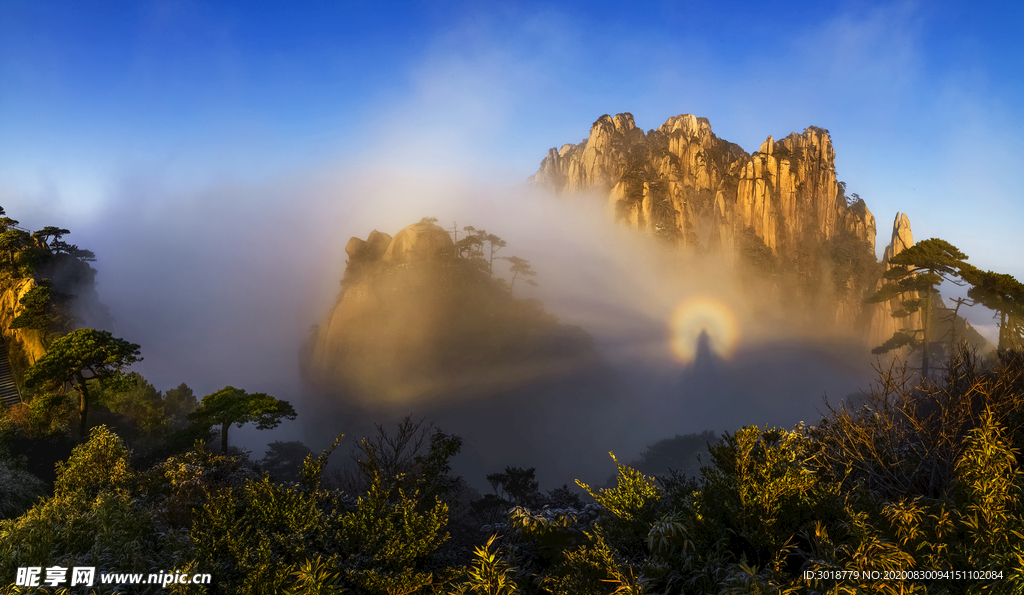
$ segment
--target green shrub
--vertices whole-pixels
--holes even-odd
[[[644,550],[649,529],[657,517],[659,500],[662,494],[654,479],[618,462],[613,453],[609,453],[618,468],[618,482],[616,487],[611,489],[601,488],[596,493],[586,484],[577,479],[577,484],[586,491],[610,513],[611,517],[607,520],[608,536],[616,546],[626,549],[630,555],[641,554]]]
[[[129,489],[136,475],[130,464],[131,453],[120,438],[104,425],[91,428],[89,441],[73,449],[69,460],[57,464],[57,479],[54,487],[57,494],[97,494],[103,491]]]
[[[153,511],[138,498],[136,475],[129,463],[130,453],[119,438],[104,426],[93,428],[89,441],[76,447],[67,461],[59,464],[54,496],[42,500],[17,519],[0,522],[0,576],[14,577],[18,566],[94,566],[99,571],[148,572],[153,568],[184,569],[187,538],[184,533],[161,527]]]
[[[618,572],[618,565],[609,546],[603,536],[601,531],[598,527],[594,532],[588,534],[589,543],[564,552],[562,559],[541,580],[541,586],[554,595],[609,595],[613,590],[611,583],[615,572]]]
[[[295,585],[284,593],[288,595],[338,595],[343,592],[339,584],[340,580],[340,574],[331,570],[336,566],[332,561],[325,561],[320,555],[313,559],[307,559],[292,568],[292,575],[295,579]]]
[[[1011,446],[1005,429],[999,424],[990,410],[986,410],[966,441],[965,449],[956,465],[957,486],[960,499],[959,520],[965,531],[965,543],[961,544],[962,560],[955,560],[975,569],[1006,569],[1011,576],[1006,579],[1020,588],[1024,585],[1024,506],[1021,502],[1022,480],[1024,476],[1017,461],[1021,451]]]
[[[709,447],[711,465],[703,469],[705,482],[699,497],[699,507],[709,522],[717,526],[719,534],[731,536],[731,547],[738,558],[743,554],[755,565],[780,564],[787,544],[816,521],[831,523],[838,521],[842,512],[839,485],[821,477],[807,465],[806,461],[814,446],[801,431],[772,430],[749,426],[724,436],[722,441]]]
[[[202,441],[197,441],[192,450],[168,458],[154,465],[146,471],[141,479],[141,492],[156,509],[163,523],[171,527],[188,530],[192,527],[194,518],[212,496],[226,489],[241,489],[248,482],[259,478],[244,458],[220,455],[207,449]]]
[[[263,593],[279,593],[292,582],[293,568],[328,549],[331,516],[322,514],[313,497],[294,488],[282,486],[264,479],[259,481],[248,480],[242,489],[227,488],[213,494],[196,516],[191,532],[197,562],[216,576],[219,584],[230,592]]]
[[[347,552],[354,555],[348,561],[348,576],[355,585],[370,592],[390,592],[391,587],[385,588],[389,583],[385,578],[389,576],[419,576],[428,582],[423,571],[430,557],[449,537],[445,530],[448,520],[447,505],[436,499],[433,507],[425,511],[419,511],[420,498],[418,493],[407,494],[398,487],[388,491],[379,479],[375,477],[367,494],[358,500],[356,510],[343,515],[339,520],[341,534]]]

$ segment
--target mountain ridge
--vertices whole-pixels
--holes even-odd
[[[881,263],[875,256],[877,221],[864,200],[856,194],[846,195],[846,185],[836,177],[836,152],[828,129],[812,126],[776,141],[770,134],[755,152],[748,153],[737,144],[715,136],[709,120],[689,113],[671,117],[660,127],[645,132],[636,126],[632,113],[599,116],[582,142],[550,149],[530,181],[559,195],[592,195],[606,200],[610,217],[637,230],[664,239],[670,246],[699,253],[715,252],[732,262],[757,269],[771,278],[776,301],[798,304],[793,310],[807,312],[825,302],[835,302],[824,316],[824,322],[839,330],[866,329],[863,340],[874,346],[912,322],[892,319],[892,304],[867,305],[863,299],[875,292],[890,257],[913,244],[906,215],[897,214],[891,242]]]
[[[637,228],[656,232],[682,246],[726,248],[726,241],[744,227],[752,227],[754,234],[776,253],[788,251],[805,231],[814,231],[826,240],[846,231],[874,246],[876,231],[875,218],[860,197],[845,197],[845,184],[836,180],[835,152],[828,130],[814,126],[776,141],[769,135],[757,151],[748,154],[738,145],[715,136],[708,119],[687,114],[671,117],[660,127],[646,132],[637,127],[629,112],[602,116],[593,123],[589,136],[580,143],[550,149],[531,180],[560,194],[579,192],[606,193],[616,217]],[[719,228],[709,236],[703,228],[711,223]]]

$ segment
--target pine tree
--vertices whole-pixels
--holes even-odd
[[[900,298],[900,308],[893,312],[893,317],[904,318],[916,312],[921,312],[922,328],[895,332],[893,337],[874,349],[872,353],[883,353],[908,345],[922,350],[921,379],[928,378],[929,366],[929,352],[932,341],[932,303],[940,283],[948,281],[963,285],[963,276],[972,274],[975,269],[965,262],[968,257],[951,244],[941,239],[933,238],[917,243],[889,260],[892,268],[884,273],[885,284],[873,295],[866,300],[870,303],[878,303],[896,298]]]
[[[1024,285],[1010,275],[973,269],[965,272],[965,278],[972,286],[968,291],[968,296],[976,302],[994,311],[999,319],[999,349],[1013,348],[1020,349],[1024,348]]]

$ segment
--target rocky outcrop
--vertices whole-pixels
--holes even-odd
[[[963,316],[963,312],[948,307],[939,292],[932,292],[931,301],[930,333],[933,353],[945,351],[947,355],[953,352],[953,344],[965,339],[969,345],[980,352],[985,352],[993,347]],[[925,327],[921,310],[899,317],[893,317],[893,313],[903,309],[901,301],[919,299],[919,292],[909,291],[900,296],[875,305],[869,327],[869,341],[872,347],[881,345],[899,331],[904,331],[921,340],[920,330]],[[894,221],[890,243],[886,246],[881,264],[885,271],[892,269],[891,260],[915,244],[908,215],[898,212]],[[906,360],[919,357],[920,351],[914,351],[908,346],[890,353]],[[880,289],[885,280],[879,279],[873,291]]]
[[[893,224],[893,228],[890,242],[886,247],[882,261],[888,271],[892,268],[889,262],[892,258],[914,245],[914,241],[908,215],[901,213],[897,213]]]
[[[11,324],[16,316],[21,312],[20,299],[29,291],[37,285],[33,279],[15,279],[5,278],[0,280],[0,335],[7,346],[15,376],[20,383],[21,376],[27,368],[45,354],[45,350],[42,333],[36,330],[28,329],[10,329]]]
[[[708,119],[686,114],[669,118],[662,126],[646,133],[636,127],[631,113],[600,117],[593,125],[588,138],[578,144],[550,150],[532,180],[559,193],[588,192],[606,196],[614,216],[636,228],[652,232],[682,246],[714,248],[733,254],[742,231],[749,230],[776,254],[796,253],[803,239],[826,241],[840,234],[850,234],[874,247],[876,221],[862,201],[848,199],[836,177],[834,148],[827,130],[811,126],[801,134],[793,133],[778,142],[770,135],[755,153],[747,154],[739,146],[714,136]]]
[[[356,237],[350,238],[345,249],[351,263],[371,263],[380,259],[384,254],[393,239],[390,235],[375,230],[371,232],[366,241]]]
[[[609,428],[628,426],[638,418],[625,402],[617,380],[598,355],[588,334],[579,328],[559,323],[537,300],[515,298],[508,283],[495,276],[474,257],[456,254],[452,240],[443,229],[425,219],[390,236],[376,231],[365,239],[354,238],[347,243],[348,260],[339,298],[303,346],[300,358],[303,386],[302,408],[316,415],[300,415],[307,441],[330,441],[342,431],[356,435],[376,431],[368,421],[389,425],[411,414],[415,420],[423,417],[472,444],[460,457],[459,474],[479,477],[519,460],[539,461],[538,478],[547,472],[551,482],[570,472],[561,461],[572,461],[574,473],[581,463],[603,474],[607,460],[602,455],[609,447]],[[564,453],[555,460],[546,453]]]
[[[834,148],[828,131],[814,126],[777,140],[769,135],[756,151],[748,154],[739,146],[715,136],[707,119],[685,114],[669,118],[661,127],[645,132],[635,126],[632,114],[603,115],[592,126],[589,137],[580,143],[550,150],[531,181],[561,194],[591,194],[607,201],[611,217],[641,231],[652,234],[680,249],[721,254],[729,260],[762,270],[769,278],[768,286],[759,290],[805,318],[804,322],[818,329],[822,320],[842,331],[861,328],[876,314],[862,302],[873,289],[879,272],[875,254],[876,220],[865,203],[854,194],[847,198],[845,185],[837,180]]]
[[[325,393],[343,392],[346,401],[380,409],[415,402],[427,396],[466,397],[501,390],[547,377],[597,357],[582,329],[560,325],[536,301],[514,299],[507,284],[466,258],[458,258],[450,234],[426,219],[401,230],[394,237],[375,231],[365,240],[353,237],[345,247],[349,257],[339,299],[314,333],[303,356],[304,378]]]
[[[432,223],[424,221],[409,226],[400,231],[390,242],[382,257],[382,261],[398,264],[414,262],[431,262],[454,258],[454,243],[446,230]]]
[[[921,313],[917,312],[901,318],[893,318],[893,313],[901,308],[899,297],[888,301],[877,304],[872,312],[872,317],[869,329],[869,343],[873,346],[880,345],[891,337],[898,331],[922,328]],[[894,221],[890,243],[885,247],[882,262],[885,271],[891,270],[890,260],[915,244],[908,215],[902,213],[897,213]],[[917,292],[910,292],[901,299],[917,299]],[[881,288],[885,279],[879,279],[874,289],[876,291]],[[906,354],[905,348],[900,354]]]

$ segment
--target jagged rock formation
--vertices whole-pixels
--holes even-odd
[[[900,308],[899,299],[894,299],[877,304],[872,313],[872,318],[869,330],[869,343],[874,346],[880,345],[891,337],[896,331],[921,328],[921,312],[915,312],[904,318],[895,318],[891,315]],[[889,263],[892,258],[914,245],[914,241],[908,215],[898,212],[895,218],[890,242],[885,249],[882,262],[885,271],[889,271],[893,267]],[[884,280],[878,279],[874,291],[881,288]],[[908,294],[904,299],[918,299],[915,291],[912,295]]]
[[[592,126],[589,138],[580,143],[550,150],[532,180],[561,192],[590,192],[607,196],[616,218],[627,221],[630,225],[668,238],[681,246],[714,247],[730,252],[735,246],[735,239],[747,229],[775,253],[794,252],[804,237],[825,241],[847,233],[874,247],[875,219],[862,201],[847,199],[842,185],[836,180],[835,153],[828,131],[813,126],[776,142],[770,135],[757,152],[748,155],[739,146],[714,136],[708,119],[686,114],[669,118],[663,126],[645,133],[635,126],[631,113],[600,117]]]
[[[351,237],[346,246],[346,252],[349,257],[350,265],[354,264],[358,266],[364,263],[371,263],[380,259],[390,244],[392,239],[390,235],[373,230],[365,241],[356,237]]]
[[[638,229],[661,237],[678,247],[699,252],[716,252],[780,279],[771,291],[777,301],[794,305],[794,310],[807,312],[828,302],[834,307],[819,318],[840,329],[862,328],[875,314],[862,304],[880,274],[874,253],[876,221],[862,199],[846,196],[845,185],[837,180],[834,149],[828,131],[814,126],[777,141],[770,135],[754,154],[714,135],[708,120],[687,114],[670,118],[659,128],[645,132],[635,126],[631,113],[599,117],[584,142],[550,150],[532,180],[559,193],[588,193],[606,197],[613,217]]]

